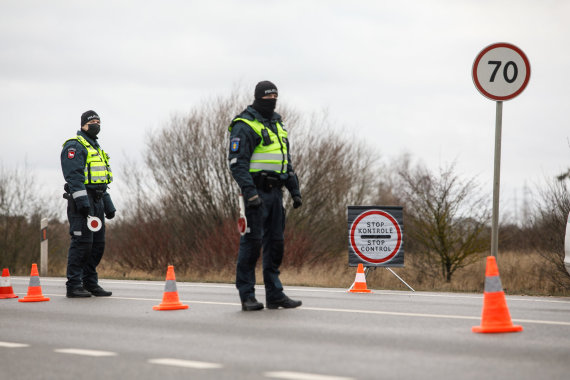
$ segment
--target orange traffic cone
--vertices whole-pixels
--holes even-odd
[[[34,302],[49,301],[51,298],[44,297],[42,293],[40,282],[39,273],[38,274],[37,264],[33,263],[32,265],[28,291],[27,295],[23,298],[18,300],[20,302]]]
[[[17,298],[18,298],[18,296],[14,294],[13,289],[11,285],[9,270],[8,268],[3,268],[2,275],[0,278],[0,299]]]
[[[523,330],[522,326],[513,325],[506,302],[504,291],[503,291],[495,256],[488,256],[486,267],[484,297],[481,326],[476,326],[472,327],[472,332],[483,333],[517,332]]]
[[[361,293],[371,293],[371,290],[368,289],[366,283],[366,279],[364,271],[364,267],[362,263],[358,263],[357,271],[354,283],[351,286],[348,291],[350,292]]]
[[[179,300],[176,283],[174,269],[173,265],[169,265],[167,271],[166,280],[163,297],[162,303],[153,307],[154,310],[167,310],[188,309],[189,306],[182,304]]]

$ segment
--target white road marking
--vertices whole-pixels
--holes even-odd
[[[452,315],[432,314],[416,313],[394,312],[383,311],[365,310],[360,310],[325,308],[302,307],[303,310],[321,311],[330,312],[358,313],[365,314],[371,314],[414,317],[429,318],[454,319],[476,320],[480,320],[481,317],[470,316]],[[558,321],[530,320],[516,319],[512,319],[513,322],[518,322],[542,324],[570,326],[570,322]]]
[[[159,358],[155,359],[149,359],[148,362],[154,364],[166,365],[173,366],[189,368],[200,369],[213,369],[222,368],[223,365],[216,363],[205,362],[184,360],[179,359],[167,358]]]
[[[385,296],[425,297],[450,298],[483,299],[483,294],[464,294],[442,293],[420,292],[412,292],[401,290],[376,290],[372,289],[374,293],[365,295],[366,297]],[[551,299],[548,297],[538,298],[534,297],[518,296],[506,296],[507,302],[524,302],[553,303],[570,304],[570,302],[563,299]],[[164,281],[148,281],[126,280],[101,280],[101,284],[117,284],[122,285],[126,284],[137,285],[148,285],[160,287],[164,287]],[[234,285],[230,284],[186,283],[181,281],[176,283],[178,288],[214,288],[235,289]],[[323,293],[346,293],[346,289],[322,288],[310,288],[288,287],[287,289],[292,292]],[[44,278],[41,282],[65,283],[66,278]],[[29,279],[25,277],[16,277],[12,276],[11,280],[20,280],[27,282]],[[261,291],[265,290],[262,285],[256,285],[255,288]],[[59,294],[43,294],[49,296],[66,296]],[[125,298],[122,299],[130,299],[151,300],[144,298]],[[225,303],[228,305],[240,305],[235,303]],[[224,303],[212,302],[212,304],[218,304],[223,305]],[[19,292],[15,294],[27,294]]]
[[[462,294],[440,293],[401,291],[396,290],[392,291],[380,290],[376,290],[372,289],[375,293],[366,295],[368,297],[372,297],[380,295],[416,297],[458,298],[475,299],[483,299],[483,290],[478,294]],[[569,304],[570,302],[562,299],[552,299],[545,297],[540,299],[534,298],[530,299],[525,296],[506,296],[507,301],[522,302],[557,303]],[[101,284],[116,284],[149,285],[164,288],[164,281],[148,281],[126,280],[101,280]],[[177,282],[177,287],[181,288],[185,287],[220,288],[235,289],[235,285],[229,284],[187,283],[183,282]],[[346,293],[346,289],[322,288],[312,288],[286,287],[290,291],[321,293]],[[51,282],[65,284],[66,278],[42,278],[42,282]],[[21,280],[27,283],[29,278],[18,276],[17,277],[11,276],[11,280]],[[258,285],[254,287],[260,290],[264,290],[264,286]],[[25,292],[15,294],[26,294]]]
[[[14,348],[29,347],[29,344],[18,343],[6,342],[0,342],[0,347],[10,348]]]
[[[512,319],[512,322],[525,323],[545,324],[554,325],[570,326],[570,322],[554,321],[546,321],[536,320],[516,319]]]
[[[381,311],[369,310],[349,309],[327,308],[308,307],[302,306],[299,310],[351,313],[401,316],[427,318],[453,319],[476,320],[480,320],[481,316],[470,316],[454,315],[436,314],[414,313]],[[570,326],[570,322],[558,321],[538,320],[516,319],[512,319],[513,322],[525,323],[544,324],[553,325]],[[189,300],[181,300],[182,303],[197,304],[223,305],[226,306],[240,306],[239,303],[218,302]],[[148,299],[112,297],[118,299],[139,300],[160,301],[159,299]]]
[[[115,356],[118,354],[114,352],[104,351],[94,350],[80,349],[68,348],[66,349],[55,349],[54,352],[67,354],[71,354],[87,356],[100,357],[111,356]]]
[[[450,315],[417,313],[397,312],[381,311],[369,310],[349,309],[327,308],[303,307],[301,309],[314,311],[335,312],[349,313],[370,314],[384,315],[416,317],[433,318],[462,319],[477,320],[481,317],[470,316]]]
[[[309,307],[303,306],[298,310],[351,313],[362,314],[390,315],[395,316],[401,316],[427,318],[454,319],[475,320],[480,320],[481,316],[470,316],[454,315],[436,314],[414,313],[382,311],[370,310],[350,309],[328,308]],[[521,323],[542,324],[549,325],[570,326],[570,322],[560,321],[539,320],[519,319],[512,319],[513,322]],[[191,300],[181,299],[180,302],[190,304],[222,305],[223,306],[241,306],[240,303],[205,301]],[[148,298],[126,297],[117,297],[113,296],[108,298],[108,300],[124,300],[147,301],[160,302],[162,298]],[[66,297],[63,295],[43,293],[46,296],[56,296]]]
[[[295,372],[281,371],[279,372],[267,372],[264,374],[266,377],[282,379],[295,380],[352,380],[355,378],[349,377],[343,377],[323,375],[307,373]]]

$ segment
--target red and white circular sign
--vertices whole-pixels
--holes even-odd
[[[402,240],[402,234],[400,226],[394,217],[388,213],[380,210],[369,210],[359,215],[354,221],[350,229],[350,244],[355,253],[364,261],[372,263],[386,263],[396,256],[400,248]]]
[[[514,45],[507,43],[495,43],[487,47],[480,52],[473,63],[472,72],[472,76],[475,86],[484,96],[493,100],[500,101],[509,100],[519,95],[526,87],[529,81],[531,70],[529,61],[524,52]]]
[[[94,232],[98,232],[102,227],[102,224],[101,219],[95,216],[88,216],[87,219],[87,225],[90,230]]]

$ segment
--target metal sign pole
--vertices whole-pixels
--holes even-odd
[[[494,164],[494,174],[493,197],[492,224],[491,252],[492,256],[497,257],[498,247],[499,210],[500,175],[501,147],[502,121],[502,101],[496,101],[496,118],[495,141]]]

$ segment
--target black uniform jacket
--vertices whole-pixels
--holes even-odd
[[[68,191],[71,195],[76,203],[77,209],[90,206],[88,197],[87,190],[95,192],[96,191],[103,192],[103,200],[105,204],[105,213],[108,214],[116,211],[110,196],[107,192],[107,184],[85,184],[85,167],[88,151],[79,141],[73,139],[65,143],[61,153],[61,164],[63,175],[68,187]],[[86,139],[89,144],[95,148],[100,147],[96,139],[92,139],[84,131],[80,130],[76,133]]]
[[[249,172],[250,160],[256,146],[260,144],[262,139],[249,125],[242,121],[231,122],[229,158],[230,170],[234,179],[240,188],[246,200],[257,194],[257,190],[253,180],[252,173]],[[277,128],[275,123],[278,122],[283,126],[281,116],[275,112],[270,120],[265,118],[255,110],[252,106],[248,106],[243,112],[235,117],[250,120],[257,120],[262,123],[273,132],[277,135]],[[286,141],[287,146],[288,158],[287,173],[280,174],[280,178],[292,196],[301,196],[298,180],[293,170],[290,152],[289,141]],[[238,147],[235,151],[236,143]],[[273,174],[273,172],[267,172]]]

